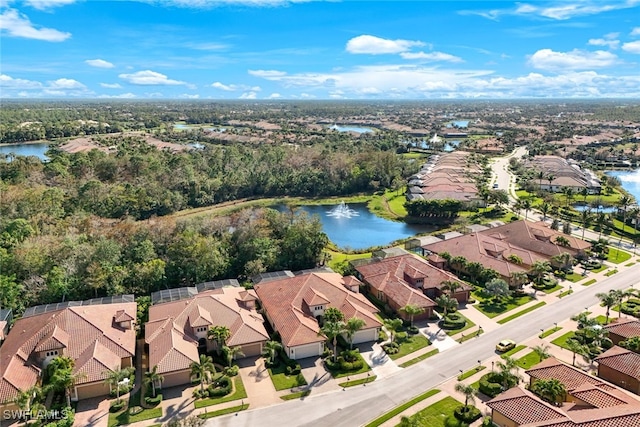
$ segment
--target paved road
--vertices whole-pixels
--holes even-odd
[[[502,157],[497,157],[492,160],[491,165],[493,173],[493,177],[491,183],[492,185],[498,183],[498,189],[505,190],[509,195],[510,202],[514,203],[516,201],[515,192],[515,178],[509,171],[509,160],[512,158],[520,158],[527,154],[527,150],[526,147],[518,147],[509,155]]]
[[[496,342],[504,338],[510,338],[522,342],[537,335],[541,329],[548,329],[556,322],[560,323],[573,315],[599,302],[594,294],[612,289],[626,289],[640,281],[640,265],[636,265],[572,295],[540,308],[516,321],[510,322],[493,331],[488,332],[458,347],[453,348],[381,380],[371,383],[365,387],[356,387],[341,391],[312,396],[300,401],[291,401],[278,405],[238,413],[234,416],[227,416],[209,420],[207,426],[314,426],[350,427],[362,425],[396,406],[425,391],[435,387],[458,374],[460,369],[466,370],[477,364],[477,360],[485,360],[495,355],[494,348]]]

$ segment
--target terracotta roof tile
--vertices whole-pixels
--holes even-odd
[[[568,392],[571,392],[579,387],[584,386],[585,383],[600,386],[607,384],[600,379],[585,373],[574,367],[565,364],[552,357],[550,357],[525,372],[533,379],[557,379],[564,385]]]
[[[636,379],[640,379],[640,354],[631,351],[618,346],[614,346],[596,358],[595,360],[599,365],[608,367]]]
[[[625,319],[619,319],[607,325],[604,325],[603,328],[609,332],[625,338],[626,339],[636,336],[640,336],[640,320],[633,318],[629,318]]]
[[[562,412],[551,405],[542,401],[528,391],[518,387],[514,387],[504,392],[488,402],[487,405],[492,409],[502,414],[519,425],[550,420],[556,420],[560,421],[567,418]]]

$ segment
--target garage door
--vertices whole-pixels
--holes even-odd
[[[356,344],[367,342],[376,341],[378,337],[377,329],[373,328],[374,329],[361,330],[355,333],[353,340],[353,343]]]
[[[179,385],[190,384],[190,371],[180,371],[182,372],[170,373],[164,374],[164,380],[162,383],[162,388],[167,388]]]
[[[293,348],[293,355],[290,351],[290,357],[293,359],[302,359],[308,357],[316,357],[322,354],[321,347],[322,349],[322,343],[307,344],[309,345],[298,346]]]
[[[255,344],[250,344],[242,346],[242,351],[244,354],[243,358],[244,357],[258,356],[261,355],[262,351],[262,347],[261,343],[257,343]]]

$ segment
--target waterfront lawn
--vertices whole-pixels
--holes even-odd
[[[426,347],[430,345],[431,343],[426,337],[421,334],[417,334],[415,335],[408,335],[406,339],[401,341],[397,341],[399,345],[399,352],[388,356],[393,360],[397,359],[412,353],[418,350]]]
[[[356,259],[371,258],[371,252],[357,253],[345,253],[326,249],[325,251],[329,254],[330,258],[328,265],[335,271],[339,271],[345,263],[347,263],[352,260]]]
[[[557,338],[552,341],[551,340],[552,344],[556,345],[562,348],[568,349],[566,344],[567,340],[572,338],[576,335],[574,331],[570,331]]]
[[[499,315],[507,312],[525,304],[533,300],[532,296],[526,295],[519,297],[513,297],[513,296],[506,298],[499,302],[495,302],[493,298],[489,297],[480,290],[472,292],[473,296],[479,303],[472,306],[480,311],[489,318],[493,318]]]

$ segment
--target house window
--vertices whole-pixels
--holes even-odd
[[[195,330],[198,332],[204,332],[208,329],[205,327],[199,327]]]
[[[46,357],[55,356],[59,355],[58,354],[58,350],[55,350],[51,351],[47,351],[46,353]]]

